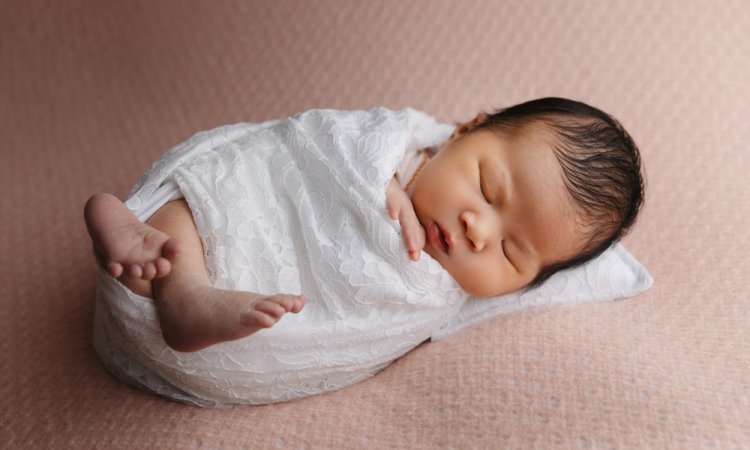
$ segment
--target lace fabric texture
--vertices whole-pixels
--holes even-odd
[[[388,217],[385,205],[385,189],[406,151],[439,145],[453,129],[414,109],[392,111],[382,108],[366,111],[311,110],[288,119],[257,124],[235,124],[200,133],[161,157],[133,190],[125,204],[143,219],[171,197],[163,192],[179,190],[190,206],[204,246],[207,269],[215,287],[264,293],[305,293],[309,302],[300,314],[289,314],[271,328],[236,341],[219,344],[194,353],[175,353],[163,342],[153,301],[135,294],[102,272],[99,276],[94,344],[107,367],[118,377],[141,388],[179,400],[206,406],[222,406],[241,403],[258,404],[285,401],[334,390],[366,379],[425,340],[456,314],[468,297],[444,269],[426,254],[416,263],[408,259],[398,223]]]

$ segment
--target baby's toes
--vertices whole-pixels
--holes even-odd
[[[124,271],[125,275],[130,278],[134,278],[138,279],[142,277],[143,273],[143,268],[138,264],[131,264],[126,267]]]
[[[171,263],[168,259],[161,257],[156,260],[154,264],[155,264],[156,272],[155,278],[160,278],[164,277],[170,273],[171,269]]]
[[[157,271],[156,265],[152,262],[148,262],[143,265],[141,279],[149,281],[155,278]]]
[[[182,251],[182,242],[175,238],[171,238],[166,241],[162,247],[162,257],[172,263],[176,261],[178,256]]]
[[[290,312],[295,313],[299,313],[305,305],[306,303],[306,299],[304,295],[299,295],[294,297],[293,305],[291,309],[290,308]]]
[[[300,298],[305,299],[301,296],[282,294],[278,294],[266,299],[276,303],[284,308],[285,312],[299,312],[304,305],[304,301],[300,302]]]
[[[276,301],[269,298],[261,301],[255,305],[255,310],[260,311],[267,314],[272,317],[278,320],[287,310],[284,306]]]
[[[107,273],[112,277],[117,279],[118,278],[123,274],[124,270],[122,264],[115,262],[109,262],[107,265]]]
[[[273,326],[277,322],[276,318],[272,317],[266,313],[256,309],[248,312],[242,315],[241,320],[241,324],[248,327],[255,327],[268,328]]]

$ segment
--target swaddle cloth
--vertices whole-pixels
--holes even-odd
[[[97,291],[94,345],[108,369],[124,381],[165,396],[200,405],[219,406],[242,403],[257,404],[285,401],[342,388],[371,376],[425,340],[458,312],[468,296],[437,262],[424,253],[418,262],[409,261],[398,222],[387,217],[385,190],[406,150],[434,146],[446,140],[454,128],[413,109],[393,111],[382,108],[366,111],[311,110],[288,119],[256,124],[235,124],[200,133],[172,149],[155,163],[133,190],[125,204],[143,220],[170,199],[183,195],[190,206],[204,249],[206,264],[212,283],[218,288],[265,293],[304,293],[309,301],[300,314],[287,314],[272,327],[236,341],[221,343],[193,353],[175,352],[164,343],[152,299],[138,296],[100,270]]]

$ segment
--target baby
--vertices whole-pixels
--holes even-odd
[[[412,155],[398,167],[411,166],[411,174],[397,173],[386,187],[386,206],[390,218],[399,221],[409,258],[418,261],[422,250],[439,263],[467,293],[485,298],[539,285],[557,271],[579,265],[597,256],[623,236],[635,221],[644,197],[639,151],[628,134],[613,117],[584,103],[558,98],[543,98],[514,106],[492,114],[480,114],[471,121],[460,125],[438,149],[424,149]],[[217,343],[239,339],[274,325],[286,313],[299,313],[306,304],[305,294],[279,293],[272,295],[214,288],[205,264],[205,251],[189,205],[183,198],[167,202],[143,224],[120,200],[109,194],[98,194],[89,199],[83,211],[98,263],[133,292],[154,299],[163,338],[168,345],[179,352],[194,352]]]

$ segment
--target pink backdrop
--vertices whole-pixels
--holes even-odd
[[[525,1],[259,1],[137,0],[125,2],[82,0],[54,2],[11,0],[0,4],[0,374],[0,447],[81,448],[456,447],[722,447],[750,445],[750,325],[748,276],[750,272],[750,87],[750,4],[743,0]],[[160,153],[199,130],[226,123],[279,118],[312,107],[358,108],[414,106],[446,120],[467,120],[477,112],[551,94],[590,102],[618,116],[640,144],[647,169],[648,193],[644,215],[625,245],[648,267],[657,282],[651,290],[636,298],[612,303],[530,310],[496,319],[441,342],[423,345],[371,380],[338,392],[287,404],[219,410],[196,409],[145,394],[117,382],[102,368],[91,345],[95,270],[81,215],[86,198],[99,190],[123,195]]]

